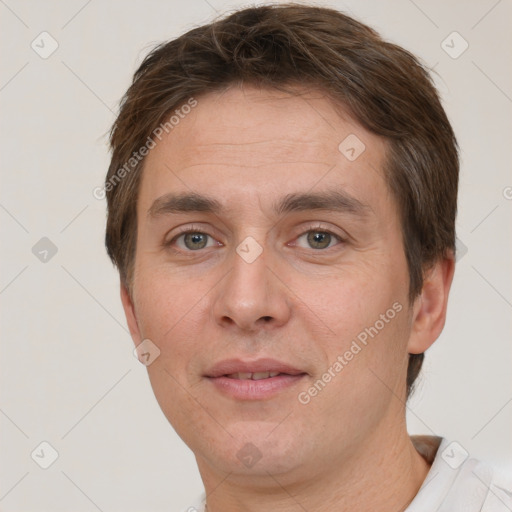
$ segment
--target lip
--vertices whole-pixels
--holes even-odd
[[[206,373],[206,377],[214,378],[237,373],[273,372],[277,372],[292,375],[297,375],[305,372],[286,363],[270,358],[262,358],[252,361],[237,359],[228,359],[218,362]]]
[[[215,387],[220,392],[235,399],[244,400],[261,400],[270,398],[295,385],[305,377],[307,373],[289,364],[273,359],[265,358],[252,361],[246,361],[239,359],[230,359],[222,361],[216,364],[204,375]],[[281,375],[258,380],[233,378],[227,376],[239,373],[256,373],[258,372],[279,372]]]

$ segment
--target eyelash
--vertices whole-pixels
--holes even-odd
[[[192,226],[179,232],[169,241],[163,243],[164,247],[172,250],[177,253],[181,253],[185,250],[179,249],[174,249],[172,246],[179,238],[189,233],[194,233],[203,234],[213,239],[215,238],[201,228]],[[311,226],[306,230],[304,231],[295,238],[298,239],[311,232],[327,233],[338,241],[338,245],[347,241],[346,239],[331,231],[320,226]],[[309,248],[315,252],[325,252],[334,247],[334,246],[323,249],[317,249]],[[199,249],[195,251],[191,250],[187,250],[184,252],[199,252],[203,249]]]

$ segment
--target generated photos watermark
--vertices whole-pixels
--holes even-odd
[[[315,383],[306,390],[298,393],[298,400],[301,404],[306,405],[324,389],[354,358],[358,354],[367,346],[369,341],[377,336],[396,316],[403,308],[402,303],[396,302],[386,312],[380,315],[378,320],[375,321],[373,325],[362,330],[352,341],[350,346],[343,354],[339,355],[336,359]]]
[[[193,108],[197,106],[198,102],[195,98],[191,97],[187,102],[177,109],[174,112],[165,123],[161,123],[158,127],[154,129],[151,135],[147,137],[146,142],[138,150],[133,152],[131,157],[111,176],[108,179],[103,187],[95,187],[92,192],[96,199],[101,200],[106,197],[106,193],[112,191],[118,183],[138,165],[148,154],[150,150],[157,146],[155,139],[162,140],[164,133],[168,134],[191,112]]]

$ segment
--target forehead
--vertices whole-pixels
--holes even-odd
[[[173,188],[185,192],[216,191],[226,200],[233,193],[238,197],[260,195],[263,200],[284,191],[304,191],[316,187],[324,190],[335,184],[343,186],[350,193],[386,195],[387,189],[383,177],[382,166],[385,155],[385,141],[362,127],[319,91],[301,91],[291,94],[248,86],[231,88],[224,92],[207,94],[196,98],[198,104],[159,140],[146,158],[139,199],[146,210],[151,206],[147,203]]]

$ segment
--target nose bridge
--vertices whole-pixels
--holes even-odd
[[[268,296],[268,287],[267,274],[270,270],[267,268],[268,250],[264,251],[263,247],[254,237],[250,236],[245,238],[236,248],[232,258],[232,271],[229,276],[227,289],[224,292],[230,293],[235,300],[239,301],[238,304],[241,308],[249,309],[262,308]]]
[[[273,271],[269,269],[270,259],[270,250],[265,248],[252,236],[248,236],[239,243],[229,258],[230,271],[219,289],[214,308],[214,312],[217,322],[223,325],[234,324],[245,330],[254,330],[261,324],[269,324],[280,325],[289,318],[289,308],[285,290],[274,277]]]

